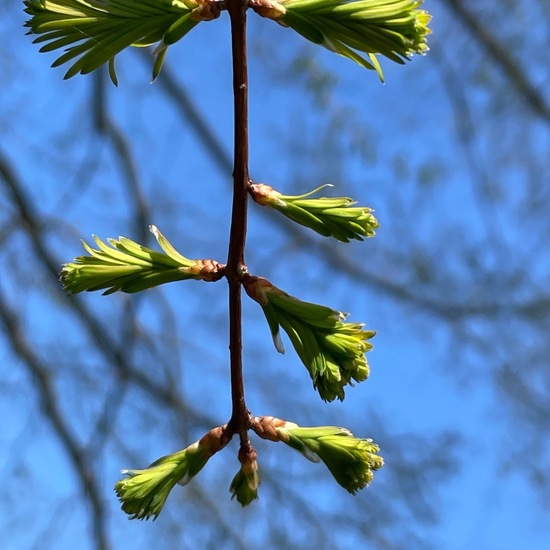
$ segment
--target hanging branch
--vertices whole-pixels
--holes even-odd
[[[266,184],[252,184],[249,177],[246,12],[250,6],[257,13],[295,30],[307,39],[352,60],[383,77],[377,55],[402,63],[415,53],[426,53],[429,15],[418,8],[422,1],[408,0],[224,0],[25,0],[26,11],[32,18],[26,23],[45,52],[65,47],[65,53],[54,62],[54,66],[73,62],[65,77],[89,73],[107,62],[112,81],[117,84],[114,57],[127,47],[157,43],[153,79],[159,74],[168,47],[181,39],[200,22],[216,19],[222,10],[228,10],[231,26],[234,108],[233,200],[227,265],[211,260],[191,260],[179,253],[154,225],[150,227],[164,253],[153,250],[124,237],[103,241],[95,236],[97,250],[84,243],[87,254],[63,265],[61,281],[69,292],[105,290],[104,295],[118,291],[133,293],[171,282],[191,279],[213,282],[226,277],[229,289],[229,339],[232,412],[228,423],[213,428],[197,442],[153,462],[148,468],[123,470],[127,476],[114,487],[124,509],[133,519],[157,518],[175,484],[186,485],[237,433],[241,442],[238,457],[241,467],[230,484],[231,493],[243,507],[257,498],[260,481],[256,453],[248,437],[250,428],[261,438],[286,443],[310,460],[324,462],[337,482],[352,494],[371,483],[374,471],[383,465],[378,446],[369,439],[355,437],[348,429],[331,426],[301,427],[294,423],[270,417],[252,417],[245,402],[242,349],[242,287],[263,309],[278,352],[284,351],[278,328],[285,330],[323,400],[345,399],[344,386],[365,380],[370,372],[365,356],[375,331],[364,330],[362,323],[346,323],[346,313],[292,297],[262,278],[249,274],[245,261],[248,194],[259,204],[269,207],[324,236],[347,242],[373,236],[378,224],[370,208],[359,206],[349,197],[311,197],[319,188],[303,195],[283,195]]]

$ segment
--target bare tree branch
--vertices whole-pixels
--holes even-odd
[[[139,172],[132,154],[131,146],[127,137],[115,123],[107,107],[107,96],[105,68],[104,67],[93,74],[93,84],[91,91],[94,108],[93,113],[93,119],[96,130],[108,140],[112,145],[120,162],[124,176],[123,181],[126,185],[130,200],[134,207],[134,213],[132,217],[135,233],[143,243],[147,241],[148,235],[148,226],[151,222],[148,204],[142,189]]]
[[[93,522],[93,537],[95,548],[99,550],[109,550],[106,522],[102,500],[94,470],[85,452],[71,432],[70,427],[58,406],[58,399],[47,368],[35,354],[31,345],[27,340],[22,329],[17,315],[10,307],[4,298],[0,293],[0,319],[8,336],[8,340],[13,350],[20,358],[22,363],[27,369],[35,381],[44,413],[49,420],[64,450],[70,459],[83,491],[84,496],[90,505]]]
[[[473,13],[467,6],[465,0],[444,0],[448,7],[464,24],[469,31],[485,49],[493,59],[516,90],[519,96],[523,98],[526,104],[547,123],[550,123],[550,106],[542,93],[538,90],[521,69],[522,64],[519,60],[515,60],[504,46],[488,31],[489,25],[481,21],[479,15]]]
[[[177,410],[193,419],[195,424],[201,426],[211,426],[216,425],[209,416],[204,413],[194,410],[181,400],[175,388],[158,382],[133,366],[128,359],[124,342],[119,343],[114,341],[106,327],[100,323],[78,297],[71,297],[66,302],[73,311],[100,352],[113,367],[121,379],[127,379],[131,381],[162,404],[169,404]],[[16,209],[21,223],[30,239],[37,258],[39,262],[49,275],[51,281],[58,281],[58,269],[62,262],[55,258],[48,247],[42,229],[44,225],[38,212],[24,192],[22,184],[18,179],[4,155],[0,152],[0,176],[12,198],[12,204]]]

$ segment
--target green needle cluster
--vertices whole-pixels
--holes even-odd
[[[374,471],[382,467],[384,463],[382,457],[376,454],[380,448],[370,439],[355,437],[348,429],[330,426],[325,427],[297,427],[286,430],[287,440],[282,439],[286,444],[302,453],[305,457],[315,462],[323,461],[337,482],[344,488],[352,494],[370,484],[374,477]]]
[[[94,291],[106,289],[104,295],[119,291],[134,293],[163,284],[180,280],[197,279],[211,281],[221,279],[224,266],[212,260],[190,260],[179,254],[155,226],[150,226],[151,231],[155,236],[164,253],[153,250],[124,237],[117,239],[107,239],[108,245],[97,237],[93,237],[98,249],[93,248],[83,241],[83,246],[89,255],[79,257],[63,266],[60,276],[61,281],[65,289],[72,293],[78,293],[84,291]]]
[[[111,80],[117,85],[117,78],[114,64],[115,56],[128,46],[148,46],[158,43],[153,71],[153,81],[161,70],[168,47],[181,39],[200,22],[217,18],[226,5],[220,0],[24,0],[25,12],[32,17],[26,24],[32,34],[40,35],[34,43],[45,43],[40,51],[47,52],[62,48],[66,51],[53,63],[54,67],[73,61],[64,78],[69,78],[79,73],[88,74],[108,62]],[[414,54],[426,53],[430,16],[426,11],[418,9],[422,2],[417,0],[273,0],[250,0],[249,6],[258,13],[294,30],[310,41],[351,59],[365,68],[375,70],[383,81],[383,72],[376,57],[377,53],[402,64]]]
[[[71,64],[64,78],[89,73],[108,63],[110,77],[116,86],[115,56],[127,47],[156,45],[153,80],[158,76],[169,46],[180,40],[200,22],[217,18],[221,11],[229,8],[233,29],[243,29],[244,9],[251,8],[260,15],[292,29],[309,40],[377,72],[383,82],[379,54],[402,65],[414,54],[427,53],[430,15],[420,8],[423,0],[250,0],[226,4],[225,0],[24,0],[25,11],[30,17],[25,25],[43,52],[63,50],[52,66]],[[260,482],[256,452],[246,435],[250,429],[269,441],[281,441],[315,462],[323,461],[338,483],[352,494],[371,483],[375,471],[384,465],[373,440],[355,437],[349,430],[333,426],[305,427],[273,417],[252,417],[244,405],[240,354],[231,364],[233,412],[228,424],[215,428],[184,450],[162,457],[143,470],[122,470],[127,477],[114,486],[124,511],[133,519],[157,518],[175,484],[185,485],[202,470],[209,458],[226,446],[236,432],[240,435],[239,468],[230,485],[232,496],[244,507],[257,499]],[[364,330],[363,324],[345,322],[348,315],[325,306],[299,300],[260,277],[251,276],[242,262],[226,276],[231,282],[241,283],[250,297],[262,306],[277,350],[284,354],[280,328],[287,334],[321,398],[326,401],[344,400],[346,386],[366,380],[370,373],[366,357],[374,331]],[[155,251],[124,237],[104,241],[94,236],[95,248],[83,242],[86,253],[63,266],[60,276],[64,288],[71,293],[101,290],[108,294],[118,291],[134,293],[166,283],[190,279],[216,282],[226,274],[226,266],[212,260],[191,260],[181,255],[155,226],[149,226],[163,252]],[[254,202],[274,209],[295,222],[326,236],[345,242],[372,237],[379,226],[371,208],[359,206],[349,197],[312,197],[326,185],[302,195],[283,195],[265,184],[245,183]],[[239,52],[244,75],[246,46],[237,32],[232,51]],[[236,241],[232,225],[230,249],[244,253],[244,230]],[[232,333],[231,351],[240,351],[239,333]],[[234,308],[236,322],[240,322],[240,309]],[[246,215],[240,218],[246,231]],[[235,209],[233,222],[239,218]]]
[[[373,347],[368,340],[374,336],[376,332],[363,330],[363,324],[344,322],[346,315],[329,307],[302,301],[285,293],[263,278],[250,276],[243,284],[249,296],[261,305],[269,325],[276,349],[281,353],[285,351],[280,336],[280,326],[287,333],[298,355],[310,374],[314,387],[324,401],[343,400],[345,396],[344,386],[366,380],[369,374],[369,369],[365,354]]]
[[[401,65],[414,54],[424,54],[428,49],[427,44],[428,26],[431,16],[425,11],[418,9],[423,2],[415,0],[360,0],[356,1],[334,0],[280,0],[280,2],[269,0],[252,0],[252,6],[259,14],[273,19],[282,25],[291,28],[313,43],[322,45],[330,50],[348,58],[368,69],[375,70],[383,82],[383,72],[375,55],[380,54]],[[359,54],[366,54],[366,58]]]
[[[161,458],[151,464],[148,468],[141,470],[123,470],[122,473],[129,476],[116,484],[115,491],[122,504],[122,510],[128,514],[131,519],[156,519],[161,511],[171,490],[182,478],[189,479],[198,473],[206,463],[208,459],[200,455],[196,443],[186,449]]]
[[[359,490],[365,488],[373,480],[374,472],[382,467],[384,463],[383,458],[378,455],[379,448],[371,439],[355,437],[348,429],[334,426],[301,427],[294,423],[270,416],[253,418],[252,428],[259,437],[272,441],[281,441],[299,452],[309,460],[313,462],[323,461],[337,482],[348,491],[353,494]]]
[[[32,17],[25,25],[30,28],[29,33],[42,35],[34,40],[35,43],[46,43],[39,51],[46,52],[64,48],[65,52],[51,66],[56,67],[68,62],[74,62],[65,75],[66,80],[79,73],[86,74],[95,70],[105,63],[109,63],[109,72],[113,83],[117,85],[117,78],[114,64],[115,56],[128,46],[147,46],[157,43],[156,60],[153,71],[153,80],[158,76],[168,47],[181,39],[202,20],[200,14],[199,3],[194,0],[25,0],[25,12]]]
[[[156,519],[160,513],[169,494],[176,484],[185,485],[195,476],[199,473],[211,457],[227,445],[231,438],[227,434],[225,425],[213,429],[199,440],[185,449],[158,459],[147,468],[142,470],[123,470],[122,473],[128,476],[117,483],[114,490],[122,504],[122,510],[128,514],[131,519]]]
[[[296,196],[283,195],[265,184],[252,184],[248,190],[256,203],[273,208],[288,218],[326,237],[332,237],[343,242],[348,242],[352,239],[363,240],[364,237],[374,237],[378,223],[370,208],[354,206],[357,202],[347,197],[326,197],[308,198],[325,187],[331,187],[330,183],[305,194]]]

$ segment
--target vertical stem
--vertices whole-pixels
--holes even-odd
[[[230,426],[234,433],[239,433],[243,444],[247,439],[246,432],[249,426],[249,413],[245,403],[242,358],[242,325],[241,278],[246,269],[244,256],[247,225],[247,202],[249,181],[248,164],[248,87],[246,33],[246,0],[227,0],[227,8],[231,22],[234,104],[234,159],[233,182],[233,201],[228,260],[226,268],[226,275],[229,285],[230,359],[231,377],[232,411]]]

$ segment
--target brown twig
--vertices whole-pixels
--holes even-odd
[[[232,406],[232,414],[229,424],[231,431],[239,434],[243,445],[247,443],[247,430],[250,424],[249,413],[245,403],[242,358],[242,324],[241,277],[246,271],[245,257],[244,259],[247,225],[247,190],[250,185],[248,167],[248,89],[246,27],[246,3],[242,0],[228,0],[227,7],[231,22],[234,104],[234,156],[233,179],[233,203],[229,247],[226,275],[229,285],[230,355]]]

